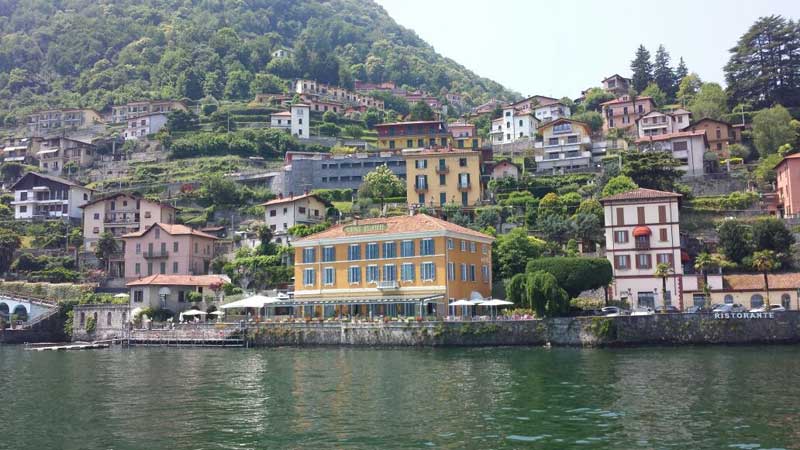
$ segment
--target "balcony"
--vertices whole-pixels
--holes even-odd
[[[428,187],[427,184],[419,184],[415,185],[415,191],[418,193],[424,193],[428,191]]]
[[[449,173],[449,167],[446,165],[439,165],[437,166],[436,167],[436,173],[442,175],[440,174],[445,174]]]
[[[648,239],[637,239],[635,242],[635,249],[640,250],[650,250],[651,246],[650,245],[650,240]]]
[[[398,283],[397,281],[379,281],[377,284],[377,288],[381,290],[399,289]]]
[[[142,254],[145,259],[163,259],[168,258],[169,253],[166,251],[147,251]]]
[[[471,189],[471,183],[469,182],[459,182],[457,186],[458,190],[461,191],[467,191]]]

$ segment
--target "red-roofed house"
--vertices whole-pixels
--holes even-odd
[[[132,308],[141,308],[164,309],[177,313],[193,308],[194,304],[188,302],[188,294],[193,291],[202,295],[204,304],[203,309],[211,303],[220,300],[221,286],[230,281],[227,276],[217,275],[168,275],[156,274],[146,277],[137,279],[126,284],[130,291],[130,303]]]
[[[637,139],[636,143],[640,151],[659,151],[670,152],[674,158],[678,159],[682,165],[678,168],[684,171],[686,175],[693,176],[700,176],[704,174],[704,163],[703,158],[708,146],[705,131],[684,131],[644,137]]]
[[[127,281],[156,274],[167,275],[204,275],[209,272],[210,264],[214,256],[214,243],[218,238],[212,235],[195,230],[187,226],[178,224],[155,223],[140,231],[121,236],[125,243],[125,277]]]
[[[666,304],[682,308],[682,268],[679,220],[679,201],[681,194],[640,188],[635,190],[603,198],[607,259],[612,263],[614,276],[610,296],[615,299],[624,299],[633,307],[644,307],[655,308]],[[667,278],[667,293],[662,292],[662,280],[653,275],[659,263],[669,264],[674,272]]]
[[[620,97],[627,94],[629,90],[630,83],[630,79],[621,76],[617,74],[612,75],[602,81],[603,89],[611,93],[617,97]]]
[[[617,99],[602,103],[602,114],[604,119],[603,132],[606,133],[613,128],[618,128],[628,130],[635,126],[637,120],[655,109],[655,105],[651,97],[644,96],[632,98],[627,95],[624,95]]]

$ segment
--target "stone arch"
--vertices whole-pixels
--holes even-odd
[[[17,320],[26,321],[28,320],[28,312],[24,305],[20,304],[16,306],[15,306],[13,310],[12,315],[16,315],[17,316]]]
[[[3,302],[0,302],[0,317],[3,317],[7,321],[10,315],[10,310],[9,305]]]

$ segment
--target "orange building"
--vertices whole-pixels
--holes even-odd
[[[619,128],[625,130],[629,130],[634,127],[639,119],[652,111],[656,108],[654,103],[651,97],[645,96],[632,98],[628,95],[624,95],[617,99],[602,103],[602,114],[604,119],[603,130],[604,134],[613,128]]]
[[[710,118],[703,118],[692,124],[689,129],[693,131],[705,131],[709,146],[709,149],[722,157],[729,157],[729,144],[741,143],[741,137],[742,126],[735,126],[727,122]]]
[[[491,295],[492,278],[491,269],[493,237],[423,214],[418,215],[368,219],[340,225],[295,241],[295,287],[294,300],[299,309],[298,315],[318,317],[332,317],[341,315],[384,316],[395,316],[449,315],[447,304],[455,300],[469,298],[476,292],[485,298]]]

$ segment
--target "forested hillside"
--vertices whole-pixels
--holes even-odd
[[[413,32],[397,25],[379,5],[366,0],[237,0],[0,0],[0,105],[0,120],[10,126],[29,110],[46,106],[92,107],[97,109],[142,97],[199,99],[210,95],[218,99],[247,100],[255,91],[273,88],[271,74],[282,78],[305,77],[350,87],[355,79],[373,82],[390,81],[440,94],[448,90],[463,93],[468,104],[476,104],[493,97],[508,98],[514,95],[495,82],[480,77],[439,54]],[[282,46],[293,50],[294,57],[271,60],[271,53]]]

